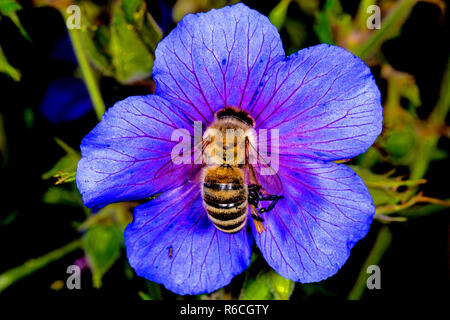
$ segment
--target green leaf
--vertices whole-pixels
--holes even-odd
[[[82,22],[83,23],[82,27],[79,31],[80,38],[83,50],[87,55],[90,61],[103,75],[110,76],[114,75],[112,62],[109,51],[110,33],[109,28],[104,25],[98,25],[97,20],[98,16],[102,14],[101,7],[91,2],[83,1],[80,5],[83,17]]]
[[[146,9],[146,4],[144,0],[128,0],[124,1],[121,1],[123,10],[126,18],[127,22],[133,24],[135,20],[141,20],[145,13]]]
[[[10,18],[19,30],[24,37],[28,40],[30,40],[30,38],[25,30],[22,25],[16,13],[18,11],[22,9],[22,7],[17,1],[13,0],[0,0],[0,14],[1,14]]]
[[[324,5],[323,10],[317,13],[316,18],[316,22],[314,26],[314,30],[320,42],[330,44],[335,44],[335,41],[333,33],[333,26],[338,18],[342,15],[342,8],[339,0],[327,0]]]
[[[247,278],[241,291],[240,298],[242,300],[288,300],[290,297],[294,289],[294,282],[284,278],[277,274],[273,269],[260,271],[255,278],[249,277]]]
[[[16,81],[20,81],[21,75],[19,71],[15,68],[9,64],[6,57],[3,52],[2,48],[0,46],[0,72],[7,74],[10,77],[14,80]]]
[[[392,171],[382,175],[373,173],[369,170],[358,166],[348,166],[354,171],[363,179],[373,199],[374,204],[377,208],[384,205],[394,205],[408,200],[415,193],[418,185],[426,183],[426,180],[420,179],[415,179],[403,180],[402,177],[392,177]],[[401,192],[397,191],[399,187],[406,187],[407,189]]]
[[[134,25],[128,23],[120,2],[116,2],[114,6],[110,28],[111,35],[110,48],[113,63],[115,70],[115,76],[118,81],[125,84],[141,80],[150,76],[153,64],[154,57],[140,38]]]
[[[141,291],[138,292],[138,293],[141,299],[144,300],[153,300],[149,295]]]
[[[0,0],[0,13],[3,15],[7,16],[17,11],[22,9],[22,7],[17,1],[13,0]]]
[[[269,273],[268,278],[268,282],[272,293],[277,300],[289,300],[289,299],[293,292],[295,285],[295,284],[292,280],[286,279],[277,274],[273,269]]]
[[[162,38],[162,32],[152,16],[147,11],[146,1],[141,0],[131,0],[127,1],[115,1],[111,9],[111,22],[108,26],[99,24],[98,20],[100,15],[104,13],[99,6],[88,2],[80,3],[85,17],[83,28],[79,31],[83,47],[90,60],[103,75],[115,77],[120,83],[127,84],[144,79],[150,76],[154,58],[154,52],[158,43]]]
[[[320,1],[318,0],[295,0],[298,5],[301,9],[301,10],[309,15],[314,16],[318,12]]]
[[[45,180],[55,176],[59,177],[64,180],[60,182],[65,182],[73,181],[75,176],[78,161],[81,159],[80,153],[76,151],[69,146],[61,140],[55,137],[56,142],[66,151],[66,155],[61,158],[54,166],[54,167],[42,175],[42,179]],[[67,181],[67,178],[70,178],[69,181]]]
[[[153,18],[147,10],[146,2],[143,0],[128,0],[122,2],[122,5],[127,22],[133,25],[136,29],[137,33],[150,51],[154,53],[157,45],[162,38],[162,31]]]
[[[95,288],[100,288],[102,284],[102,277],[113,265],[120,255],[123,242],[123,238],[122,234],[116,226],[112,225],[104,226],[98,225],[88,229],[88,230],[83,237],[82,243],[86,254],[88,263],[92,270],[93,276],[93,284]]]
[[[77,164],[81,157],[78,155],[70,154],[68,154],[64,156],[59,160],[58,160],[54,167],[42,175],[42,179],[46,180],[56,176],[63,173],[72,173],[76,172],[76,170]]]
[[[331,44],[335,44],[333,37],[331,24],[327,16],[324,12],[319,12],[316,17],[316,22],[314,25],[314,30],[319,40],[319,42],[324,43]]]
[[[268,272],[264,271],[258,274],[255,278],[248,278],[245,283],[241,291],[240,300],[269,300],[273,299],[273,295],[270,287],[268,283]]]
[[[122,233],[125,228],[132,220],[132,215],[131,213],[136,205],[136,203],[130,202],[120,202],[111,204],[103,208],[95,214],[90,214],[87,218],[78,228],[79,231],[87,230],[97,225],[102,224],[113,224],[117,226]]]
[[[422,102],[421,101],[419,89],[414,80],[414,83],[412,83],[403,87],[400,92],[401,95],[409,100],[412,106],[416,108],[420,106]]]
[[[395,204],[400,202],[400,200],[396,197],[396,193],[393,190],[385,188],[370,188],[369,191],[371,195],[373,200],[373,204],[377,207],[377,206]]]
[[[286,19],[287,10],[291,0],[281,0],[278,4],[278,5],[273,8],[269,14],[269,20],[270,20],[272,24],[276,26],[279,31],[283,26]]]
[[[150,281],[146,281],[146,285],[148,294],[148,297],[152,300],[162,300],[163,298],[161,288],[161,286],[157,283]]]
[[[163,35],[162,31],[154,19],[149,12],[146,12],[142,25],[138,24],[137,29],[143,40],[152,53],[154,53],[159,42],[162,39]]]
[[[90,60],[97,69],[104,75],[109,76],[113,76],[113,68],[111,59],[108,55],[104,53],[104,49],[100,44],[99,38],[103,38],[108,37],[109,29],[104,26],[100,26],[98,29],[92,30],[88,28],[80,30],[80,36],[83,47]]]
[[[61,187],[50,187],[43,197],[42,201],[49,204],[63,204],[73,206],[78,206],[83,205],[79,194],[74,191],[67,190]]]
[[[405,127],[400,130],[395,131],[388,135],[386,140],[382,146],[395,158],[400,158],[404,157],[410,153],[414,151],[414,147],[416,143],[417,136],[412,127]]]

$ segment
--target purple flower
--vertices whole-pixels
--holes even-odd
[[[366,235],[375,211],[370,195],[362,180],[347,166],[331,161],[354,157],[367,150],[381,132],[382,114],[379,91],[368,67],[358,58],[340,47],[325,45],[310,47],[286,58],[278,32],[265,16],[240,4],[208,12],[186,16],[178,25],[157,47],[153,73],[157,86],[155,95],[132,97],[118,103],[107,112],[102,120],[81,143],[82,158],[78,165],[77,183],[87,207],[100,207],[113,202],[141,199],[161,193],[157,198],[136,208],[133,222],[126,227],[125,236],[128,259],[137,274],[180,294],[198,294],[213,291],[225,285],[249,266],[253,239],[270,266],[283,277],[302,282],[316,282],[334,275],[347,259],[354,244]],[[201,121],[204,129],[212,123],[216,112],[228,106],[234,106],[246,111],[255,122],[255,129],[278,129],[280,138],[278,175],[282,184],[282,198],[273,210],[262,214],[264,231],[258,233],[250,217],[244,229],[231,234],[218,230],[210,220],[203,205],[199,174],[204,165],[184,164],[171,164],[171,150],[179,142],[170,140],[173,129],[184,128],[194,135],[194,121]]]

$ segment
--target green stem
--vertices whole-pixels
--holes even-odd
[[[411,174],[411,179],[417,179],[421,178],[425,175],[431,161],[433,153],[436,149],[440,136],[439,131],[433,131],[428,136],[421,139],[417,148],[417,156],[414,162],[412,163]],[[441,84],[439,100],[431,113],[427,121],[430,128],[438,129],[445,124],[445,120],[450,108],[450,58],[449,58],[446,69],[444,73],[442,82]]]
[[[360,5],[359,3],[358,11],[356,17],[356,23],[360,30],[364,30],[366,27],[366,21],[368,16],[367,12],[367,8],[372,5],[376,5],[376,0],[361,0]]]
[[[432,136],[427,137],[423,137],[418,143],[416,154],[414,161],[411,165],[411,178],[418,179],[425,176],[432,158],[433,154],[435,150],[439,139],[438,135],[433,134]]]
[[[447,207],[441,204],[428,204],[423,206],[410,208],[402,211],[401,215],[408,218],[414,218],[426,216],[436,213],[443,210],[447,208]]]
[[[392,240],[392,236],[387,226],[383,226],[380,230],[376,239],[375,243],[360,272],[358,276],[357,280],[348,297],[349,300],[360,300],[365,290],[367,285],[366,283],[368,275],[367,272],[367,268],[371,265],[377,265],[381,260],[385,252],[389,247]]]
[[[29,275],[42,268],[50,263],[55,261],[61,258],[71,252],[81,247],[81,239],[77,239],[64,246],[60,248],[50,252],[40,257],[26,261],[23,265],[16,267],[6,271],[0,275],[0,292],[1,292],[17,281]]]
[[[382,43],[398,31],[408,15],[410,11],[413,7],[416,4],[417,0],[403,0],[398,2],[396,6],[392,10],[388,16],[381,21],[381,27],[379,30],[375,30],[371,35],[368,40],[359,47],[354,50],[355,55],[359,56],[363,60],[369,57],[373,53],[380,47]]]
[[[445,71],[443,77],[440,90],[440,94],[439,99],[435,107],[430,115],[429,120],[435,125],[440,126],[445,124],[445,120],[450,108],[450,56],[447,62],[447,66]]]
[[[80,34],[81,30],[77,29],[69,29],[68,27],[68,31],[74,51],[80,67],[84,81],[88,90],[93,106],[99,121],[102,117],[105,111],[105,107],[98,85],[97,80],[92,69],[88,59],[83,49],[83,47]],[[61,10],[62,15],[66,20],[68,16],[64,10]]]

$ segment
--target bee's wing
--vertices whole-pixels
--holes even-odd
[[[176,157],[168,161],[155,172],[154,178],[157,179],[176,174],[177,171],[182,170],[188,170],[188,177],[192,177],[198,171],[197,165],[202,163],[201,160],[203,159],[194,159],[194,163],[186,164],[176,164],[177,160],[182,156],[178,154]],[[203,153],[203,151],[208,144],[208,141],[203,140],[192,148],[191,149],[190,157],[191,161],[194,157],[193,155],[196,147],[202,147],[202,151],[200,154],[200,158]]]
[[[282,182],[278,174],[274,168],[270,165],[269,161],[262,156],[252,144],[249,140],[247,140],[246,147],[246,165],[248,169],[248,181],[252,184],[256,184],[262,186],[262,192],[268,194],[279,194],[283,191],[283,187]],[[252,152],[255,155],[256,161],[252,161],[255,163],[250,163],[249,159]]]

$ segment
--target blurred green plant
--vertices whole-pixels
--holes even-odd
[[[274,270],[270,269],[271,270],[264,270],[258,273],[255,278],[247,277],[246,281],[243,285],[239,299],[243,300],[289,300],[294,290],[295,283],[293,281],[284,278],[277,274]]]
[[[81,240],[77,239],[64,246],[60,248],[50,252],[40,257],[26,261],[23,265],[13,268],[4,272],[0,276],[0,293],[11,285],[23,278],[33,273],[46,266],[50,263],[58,260],[75,250],[81,248]]]
[[[123,243],[123,233],[113,225],[98,225],[88,229],[86,233],[83,236],[82,244],[87,258],[88,263],[92,271],[93,277],[93,286],[96,288],[100,288],[102,284],[102,277],[111,267],[120,256]]]
[[[269,15],[269,19],[273,25],[275,25],[279,31],[282,28],[285,22],[287,13],[288,7],[291,2],[291,0],[281,0],[278,5],[274,8],[272,10]]]
[[[179,22],[186,14],[191,13],[205,12],[210,10],[214,8],[220,8],[227,5],[231,5],[240,2],[239,0],[177,0],[174,5],[172,11],[172,17],[175,22]]]
[[[55,184],[60,184],[64,182],[71,182],[75,180],[75,175],[78,161],[81,159],[81,154],[73,149],[60,139],[55,138],[56,142],[66,153],[54,166],[54,167],[42,175],[42,179],[49,179],[53,177],[58,179]]]
[[[18,17],[17,12],[21,10],[22,6],[15,0],[0,0],[0,19],[2,17],[1,16],[5,16],[9,18],[15,25],[19,30],[22,35],[23,36],[28,40],[30,40],[30,38],[26,31],[22,25]]]
[[[4,73],[11,77],[12,79],[16,81],[20,81],[21,77],[21,73],[17,69],[10,65],[5,56],[1,47],[0,48],[0,72]]]
[[[150,14],[147,10],[145,1],[139,0],[120,1],[111,1],[109,6],[100,6],[90,2],[80,2],[81,11],[84,18],[80,32],[81,44],[89,59],[100,73],[105,76],[113,76],[121,83],[128,84],[148,78],[151,74],[156,46],[162,37],[162,32]],[[109,25],[104,24],[100,17],[105,14],[109,15],[111,19]]]
[[[23,37],[30,41],[30,37],[29,36],[22,25],[18,17],[17,12],[23,8],[17,1],[13,0],[0,0],[0,19],[3,17],[8,17],[15,25],[19,30]],[[0,72],[6,74],[16,81],[20,81],[21,77],[21,73],[17,69],[10,65],[1,47],[0,48]]]
[[[339,0],[327,0],[323,8],[316,15],[315,33],[321,42],[339,45],[351,51],[371,66],[380,65],[382,69],[381,76],[386,79],[388,86],[386,99],[383,103],[384,126],[383,133],[369,150],[357,158],[357,165],[352,167],[363,179],[367,185],[376,205],[376,219],[382,223],[405,222],[407,218],[434,213],[450,206],[450,202],[446,200],[433,199],[422,195],[419,191],[419,186],[427,182],[423,178],[432,159],[446,158],[446,153],[437,149],[437,143],[442,135],[450,103],[449,94],[449,66],[444,73],[439,101],[427,120],[419,120],[415,109],[421,106],[420,93],[414,79],[411,75],[394,70],[385,59],[380,49],[384,42],[399,35],[403,24],[408,17],[417,0],[401,0],[397,2],[362,0],[355,18],[343,11]],[[391,237],[388,227],[383,227],[379,232],[373,248],[360,272],[355,284],[349,295],[349,299],[360,299],[366,287],[366,265],[377,264],[391,243]],[[374,165],[380,162],[409,166],[411,179],[403,179],[403,177],[392,177],[392,172],[382,175],[377,175],[371,171]],[[382,14],[381,29],[370,30],[366,27],[367,7],[374,4],[380,6]],[[438,5],[444,13],[445,5],[442,1],[425,1]],[[410,106],[405,110],[401,105],[401,98],[406,98]],[[406,190],[401,191],[400,186]]]
[[[256,276],[250,276],[250,272],[247,272],[247,276],[241,291],[239,298],[241,300],[289,300],[294,290],[295,283],[293,281],[284,278],[279,275],[272,269],[261,270]]]

